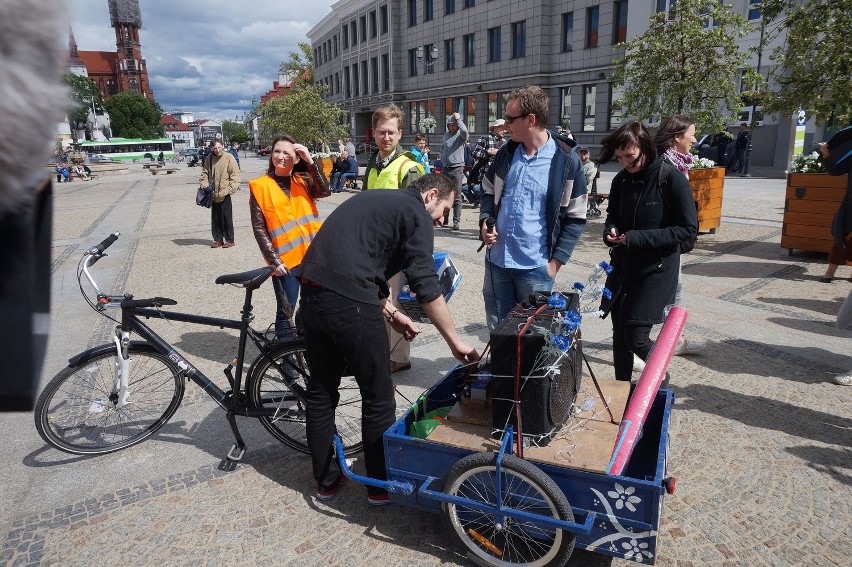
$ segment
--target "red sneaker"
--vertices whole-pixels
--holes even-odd
[[[316,496],[318,500],[325,501],[329,500],[335,496],[338,493],[345,483],[346,477],[342,472],[338,478],[330,488],[322,489],[319,485],[317,488]]]

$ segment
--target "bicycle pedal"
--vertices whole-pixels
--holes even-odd
[[[226,459],[230,461],[239,462],[242,458],[246,451],[246,447],[234,444],[231,448],[226,457]]]

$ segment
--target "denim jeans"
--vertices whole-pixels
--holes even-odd
[[[343,186],[346,182],[346,180],[350,179],[357,178],[358,174],[356,173],[346,173],[336,172],[332,174],[332,178],[330,184],[330,188],[332,192],[337,192],[341,191]]]
[[[493,331],[497,325],[518,303],[526,301],[533,292],[551,292],[554,284],[554,279],[549,276],[546,265],[537,268],[529,269],[502,268],[489,261],[486,256],[483,290],[487,323],[489,331]]]
[[[276,336],[279,338],[286,338],[291,327],[292,316],[296,306],[300,287],[299,280],[291,274],[284,276],[272,276],[272,282],[277,304],[275,323]]]
[[[340,475],[340,469],[333,456],[332,440],[335,429],[335,410],[340,398],[338,388],[345,369],[356,379],[362,398],[362,435],[364,446],[364,461],[368,477],[386,480],[383,434],[395,422],[395,407],[394,388],[388,363],[389,347],[381,306],[356,302],[327,289],[305,284],[302,289],[301,308],[310,376],[307,387],[307,411],[306,434],[312,458],[313,474],[320,488],[329,488]],[[368,494],[382,494],[382,489],[368,487]]]
[[[480,201],[482,194],[481,184],[470,185],[466,184],[462,187],[462,192],[465,198],[472,204],[476,204]]]
[[[464,165],[450,167],[446,166],[442,169],[442,174],[454,180],[457,189],[452,209],[453,215],[453,220],[454,224],[460,222],[462,209],[461,200],[461,192],[464,181]],[[444,224],[447,224],[449,213],[444,216]]]

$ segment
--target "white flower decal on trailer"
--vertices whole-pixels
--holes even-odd
[[[615,485],[615,490],[607,492],[607,495],[611,498],[615,499],[615,508],[618,510],[625,508],[632,512],[636,512],[635,504],[641,502],[640,498],[633,495],[635,488],[631,486],[626,488],[617,483]]]
[[[613,490],[607,492],[606,496],[595,488],[590,488],[597,497],[595,504],[599,503],[605,508],[606,516],[598,516],[605,522],[609,522],[615,531],[596,540],[587,546],[587,550],[593,550],[605,546],[612,552],[618,552],[623,553],[624,558],[643,563],[646,559],[652,559],[653,555],[649,550],[649,544],[646,540],[657,535],[656,530],[637,533],[628,528],[622,526],[615,514],[613,507],[617,510],[626,509],[632,512],[636,511],[636,506],[642,499],[634,495],[635,487],[629,487],[625,488],[616,482]],[[621,550],[614,545],[620,541]],[[605,529],[605,524],[598,526]],[[607,496],[613,501],[612,505]]]

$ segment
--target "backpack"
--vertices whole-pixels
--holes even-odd
[[[668,163],[664,161],[659,170],[659,175],[658,184],[661,194],[663,193],[663,189],[667,186],[668,176],[675,168]],[[695,236],[689,239],[680,242],[680,250],[681,254],[689,253],[693,250],[697,242],[697,231]],[[694,201],[696,212],[698,212],[698,202]]]

